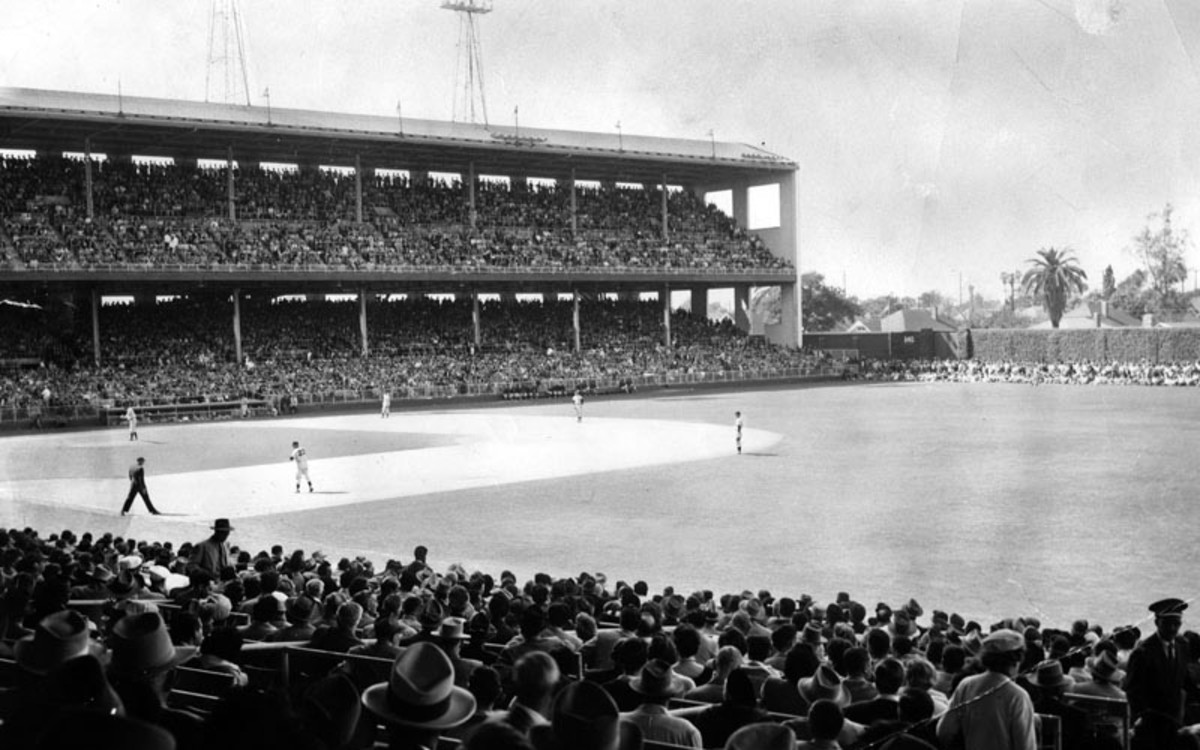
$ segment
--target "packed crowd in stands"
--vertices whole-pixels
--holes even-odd
[[[813,359],[745,334],[728,321],[719,323],[678,311],[671,315],[672,347],[662,345],[662,310],[657,302],[590,300],[580,304],[581,352],[574,352],[573,302],[487,301],[481,304],[481,345],[474,346],[471,300],[410,299],[372,302],[368,308],[370,356],[361,357],[358,302],[285,301],[241,303],[244,362],[239,365],[234,354],[231,303],[183,299],[151,305],[104,306],[100,316],[102,365],[90,365],[90,324],[71,346],[75,358],[46,366],[0,372],[0,406],[89,404],[110,406],[237,401],[243,397],[271,400],[298,394],[307,399],[342,394],[419,394],[429,388],[449,388],[466,393],[473,387],[545,387],[555,381],[609,383],[645,377],[698,373],[790,373],[814,365]],[[0,307],[0,320],[27,333],[0,343],[0,358],[44,357],[35,347],[39,339],[27,332],[40,328],[48,336],[52,325],[29,309]]]
[[[16,269],[83,268],[116,264],[137,268],[182,264],[207,268],[236,264],[265,268],[309,266],[366,271],[391,267],[448,267],[461,270],[527,268],[582,270],[788,270],[791,263],[772,255],[760,239],[699,198],[683,191],[668,192],[668,239],[663,239],[661,191],[632,188],[576,188],[575,230],[571,229],[570,189],[535,185],[513,188],[501,183],[481,182],[476,194],[474,222],[464,186],[434,181],[411,184],[408,178],[378,174],[363,180],[363,221],[358,223],[354,176],[323,170],[287,172],[269,169],[235,169],[236,221],[229,218],[227,175],[223,168],[107,161],[93,165],[93,216],[87,216],[85,165],[74,158],[0,158],[0,264]]]
[[[1035,384],[1175,386],[1200,386],[1200,361],[1182,362],[1095,362],[1087,361],[1058,363],[987,361],[973,360],[870,360],[859,364],[858,377],[866,380],[973,383],[1012,383]]]
[[[1173,598],[1155,603],[1145,621],[1109,629],[1083,620],[1060,626],[1022,615],[984,624],[954,612],[926,611],[917,601],[867,606],[843,591],[831,600],[795,593],[651,590],[645,582],[610,581],[600,572],[557,578],[541,572],[525,583],[506,570],[494,575],[455,564],[437,568],[420,545],[409,560],[391,559],[379,569],[368,559],[331,558],[318,551],[242,550],[229,519],[216,519],[210,538],[180,544],[68,531],[43,537],[33,528],[0,530],[0,745],[16,748],[102,747],[143,748],[432,748],[457,742],[469,750],[634,750],[642,746],[753,749],[951,748],[1034,750],[1053,715],[1065,750],[1123,747],[1128,729],[1118,713],[1093,713],[1080,706],[1130,706],[1134,748],[1198,747],[1194,725],[1200,712],[1200,634],[1180,631],[1187,603]]]

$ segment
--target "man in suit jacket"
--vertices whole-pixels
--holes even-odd
[[[851,704],[844,711],[845,718],[864,725],[870,725],[877,721],[894,721],[899,719],[899,691],[903,686],[905,670],[903,664],[895,658],[887,658],[880,662],[875,668],[875,684],[878,694],[875,698]]]
[[[1200,694],[1200,689],[1188,674],[1187,665],[1191,659],[1186,639],[1179,636],[1183,612],[1189,605],[1182,600],[1171,598],[1152,603],[1149,608],[1155,615],[1156,632],[1142,641],[1131,653],[1124,687],[1135,723],[1134,748],[1170,748],[1175,733],[1182,723],[1185,692],[1194,697]]]

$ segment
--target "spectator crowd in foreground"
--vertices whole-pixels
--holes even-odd
[[[671,747],[749,748],[1008,748],[1032,750],[1053,716],[1065,750],[1123,747],[1125,723],[1081,708],[1081,698],[1131,707],[1135,748],[1198,747],[1192,725],[1200,714],[1200,634],[1180,630],[1187,603],[1173,598],[1151,604],[1152,633],[1130,624],[1110,629],[1081,620],[1060,628],[1032,617],[1013,617],[985,625],[950,611],[926,611],[916,600],[868,607],[842,591],[832,601],[759,592],[651,591],[645,582],[609,582],[601,572],[556,578],[542,573],[523,583],[506,570],[497,577],[453,563],[438,571],[420,546],[409,560],[390,560],[379,571],[365,558],[333,560],[320,553],[238,550],[229,520],[218,518],[208,539],[180,544],[66,532],[43,537],[31,529],[0,531],[0,743],[7,747],[118,746],[124,748],[431,748],[459,743],[469,750]],[[296,645],[324,658],[321,669],[294,665],[283,682],[255,657]],[[229,689],[199,708],[179,680],[198,671],[222,677]]]

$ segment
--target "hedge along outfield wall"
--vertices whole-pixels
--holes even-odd
[[[1016,330],[984,329],[971,331],[973,357],[981,361],[1079,362],[1086,360],[1094,362],[1139,362],[1145,360],[1157,363],[1200,360],[1200,328],[1127,328],[1121,329],[1046,330]]]

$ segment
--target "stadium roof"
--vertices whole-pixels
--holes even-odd
[[[623,134],[555,130],[492,124],[487,127],[476,124],[84,93],[0,87],[0,149],[35,149],[41,151],[83,151],[86,137],[94,153],[224,159],[232,146],[234,160],[353,166],[357,154],[365,165],[408,170],[465,173],[474,161],[476,174],[519,175],[562,179],[574,168],[577,179],[657,183],[665,174],[668,184],[707,185],[768,179],[797,169],[795,162],[759,147],[733,142],[663,138]]]

